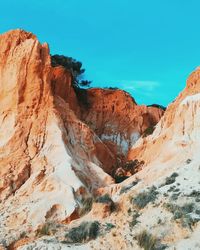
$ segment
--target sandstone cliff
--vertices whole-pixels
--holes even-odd
[[[93,205],[91,212],[79,220],[72,222],[69,226],[64,228],[59,231],[59,235],[52,236],[51,242],[47,242],[45,237],[34,240],[17,249],[26,249],[27,245],[31,250],[35,247],[51,247],[57,249],[70,249],[71,245],[66,241],[62,241],[67,239],[63,232],[73,232],[73,229],[78,234],[78,229],[83,230],[83,224],[87,230],[85,222],[96,221],[97,219],[101,226],[101,231],[96,239],[88,242],[83,239],[74,237],[76,243],[83,243],[79,245],[73,245],[73,249],[98,249],[105,250],[110,249],[114,250],[151,249],[187,250],[191,249],[200,250],[199,238],[200,228],[200,189],[199,182],[200,178],[199,139],[200,129],[199,110],[200,100],[199,96],[200,90],[200,72],[199,68],[189,76],[186,87],[173,103],[168,107],[166,112],[157,125],[155,130],[152,135],[138,140],[129,152],[128,157],[131,161],[136,158],[144,163],[139,172],[125,181],[119,184],[110,185],[101,189],[101,192],[109,193],[113,200],[116,208],[112,213],[108,214],[107,207],[108,201],[105,206],[97,204]]]
[[[82,107],[83,111],[81,117],[82,120],[91,127],[104,143],[106,143],[116,156],[116,154],[127,156],[126,155],[128,151],[135,143],[145,131],[148,128],[157,124],[163,114],[163,110],[155,107],[140,106],[136,104],[135,100],[127,93],[121,90],[111,89],[100,89],[94,88],[87,91],[87,96],[89,107],[86,108]]]
[[[159,120],[163,113],[162,109],[155,107],[138,106],[134,100],[124,91],[109,89],[93,89],[83,90],[72,87],[71,74],[62,67],[52,67],[47,44],[41,45],[33,34],[20,30],[14,30],[0,36],[0,200],[0,249],[71,249],[131,250],[136,249],[175,249],[179,250],[200,249],[199,239],[200,227],[200,190],[199,186],[200,172],[199,144],[200,126],[200,68],[192,73],[187,82],[186,88],[167,109],[163,117]],[[136,173],[120,184],[115,184],[112,176],[115,169],[121,167],[129,159],[128,170],[129,174]],[[139,168],[135,170],[138,162]]]
[[[137,159],[142,159],[146,162],[146,166],[150,162],[156,161],[158,158],[160,162],[164,162],[172,160],[177,161],[180,155],[180,160],[183,162],[192,157],[196,157],[197,151],[198,146],[199,148],[199,127],[200,123],[199,118],[199,107],[200,103],[199,98],[200,87],[199,76],[200,70],[198,67],[190,76],[187,81],[186,88],[180,94],[172,104],[168,107],[166,112],[157,126],[153,134],[147,138],[139,140],[132,148],[129,152],[128,157],[130,159],[134,159],[137,154]]]
[[[20,237],[23,232],[29,235],[48,220],[65,223],[79,217],[78,209],[82,207],[82,203],[98,189],[114,183],[113,178],[109,175],[115,167],[117,158],[116,153],[126,153],[147,127],[155,125],[164,111],[156,108],[148,108],[144,106],[137,106],[128,94],[121,91],[115,91],[92,89],[86,91],[90,106],[86,108],[80,100],[80,95],[73,88],[71,82],[71,75],[62,67],[52,68],[49,51],[47,44],[41,45],[33,34],[20,30],[14,30],[0,36],[0,166],[0,224],[0,242],[7,246]]]
[[[61,221],[71,216],[76,210],[79,205],[79,200],[91,193],[87,190],[113,183],[112,178],[105,173],[101,167],[106,160],[112,165],[112,155],[89,127],[80,121],[62,98],[54,94],[51,88],[52,72],[49,53],[47,44],[41,45],[33,34],[19,30],[6,33],[0,37],[0,59],[1,64],[0,71],[0,100],[1,104],[0,125],[0,140],[1,144],[0,153],[0,194],[2,206],[1,211],[1,221],[14,230],[13,236],[18,233],[16,229],[23,224],[26,231],[28,226],[35,227],[45,221],[45,216],[49,215],[54,207],[54,218]],[[100,147],[103,156],[102,163],[96,154]],[[5,234],[5,228],[1,226],[1,239],[3,239],[2,233]]]

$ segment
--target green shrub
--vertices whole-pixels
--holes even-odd
[[[126,186],[123,186],[120,191],[120,195],[121,194],[125,193],[134,186],[138,184],[140,180],[138,179],[134,181],[133,182]]]
[[[199,197],[200,197],[200,191],[194,190],[189,194],[186,196],[191,197],[196,197],[194,198]]]
[[[200,215],[200,209],[196,209],[195,213],[199,215]]]
[[[95,202],[100,203],[108,203],[113,202],[110,196],[108,195],[110,194],[105,194],[105,195],[97,197],[95,201]]]
[[[172,200],[177,200],[179,196],[181,193],[180,192],[178,193],[173,193],[171,197]]]
[[[175,192],[173,191],[177,188],[176,187],[174,184],[173,186],[169,186],[171,187],[166,191],[169,192]]]
[[[175,211],[180,207],[178,205],[171,203],[165,203],[164,206],[169,212],[174,213],[175,213]]]
[[[177,175],[178,177],[178,173],[174,172],[171,176],[166,178],[164,186],[165,185],[169,185],[175,182],[176,180]]]
[[[45,223],[41,228],[37,229],[36,234],[37,236],[50,235],[51,233],[50,228],[50,224],[49,223]]]
[[[106,230],[109,231],[117,226],[113,225],[115,224],[110,223],[106,223]]]
[[[26,232],[22,232],[21,234],[20,232],[20,239],[24,238],[28,237],[27,236]]]
[[[157,249],[156,245],[158,244],[158,239],[149,233],[145,230],[143,231],[136,236],[136,240],[137,240],[139,246],[143,248],[145,249],[143,250],[155,250]]]
[[[138,212],[138,211],[135,210],[132,216],[132,220],[129,224],[130,227],[133,227],[138,223],[140,222],[137,220],[140,215]]]
[[[154,107],[162,109],[164,112],[166,109],[167,108],[161,105],[155,104],[150,104],[152,105],[147,105],[147,107]]]
[[[119,90],[119,88],[117,87],[104,87],[104,89],[115,90]]]
[[[176,220],[182,218],[183,215],[182,211],[181,211],[178,209],[174,211],[173,219]]]
[[[110,210],[111,212],[115,211],[116,207],[116,205],[113,201],[109,195],[110,194],[106,194],[102,196],[96,198],[95,202],[98,203],[102,203],[111,205],[110,206]]]
[[[144,161],[140,161],[137,159],[133,160],[132,160],[125,162],[123,166],[122,167],[125,171],[129,171],[132,175],[138,172],[145,163]]]
[[[165,205],[164,203],[164,207],[173,214],[173,215],[172,219],[176,220],[180,220],[181,224],[183,227],[187,227],[191,229],[192,231],[192,227],[196,224],[195,223],[200,220],[200,218],[192,218],[192,216],[190,214],[194,211],[195,207],[193,203],[187,203],[182,206],[182,207],[175,204],[170,203],[166,203]]]
[[[155,126],[151,126],[149,127],[143,132],[142,136],[143,138],[148,136],[152,134],[154,132],[155,128]]]
[[[186,162],[188,164],[189,164],[193,161],[191,159],[187,159]]]
[[[80,216],[82,216],[86,214],[87,213],[92,209],[93,199],[92,197],[87,197],[89,198],[84,199],[82,203],[82,206],[80,207],[78,212]]]
[[[156,188],[157,187],[153,186],[147,191],[144,191],[140,193],[135,197],[132,199],[132,203],[136,205],[139,209],[144,208],[148,203],[153,202],[157,199],[158,191],[157,193]]]
[[[120,183],[129,178],[129,176],[121,176],[115,175],[114,178],[116,183]]]
[[[194,209],[194,203],[188,203],[184,204],[181,208],[181,209],[183,212],[184,213],[192,213]]]
[[[169,185],[175,182],[176,181],[176,177],[178,177],[178,173],[174,172],[172,175],[166,178],[164,183],[159,186],[162,187],[166,185]],[[172,187],[175,188],[175,186]],[[171,191],[173,190],[168,190]]]
[[[100,228],[100,224],[98,221],[95,221],[91,222],[83,222],[78,226],[71,229],[70,230],[65,236],[68,240],[69,238],[69,242],[76,243],[80,243],[89,241],[93,239],[96,239],[99,234]]]
[[[92,81],[84,80],[82,79],[85,71],[86,70],[82,68],[82,63],[74,59],[74,58],[61,55],[51,55],[51,63],[52,67],[62,66],[63,67],[68,70],[71,74],[73,79],[73,85],[76,86],[89,86],[91,82]]]

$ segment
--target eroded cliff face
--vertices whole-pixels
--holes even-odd
[[[106,89],[95,88],[87,90],[88,107],[82,107],[81,118],[84,122],[90,126],[101,139],[111,150],[115,155],[121,155],[126,157],[127,152],[131,148],[144,132],[147,128],[155,126],[162,116],[164,112],[163,110],[155,107],[148,107],[144,105],[140,106],[136,104],[135,100],[127,93],[124,91],[116,89]]]
[[[128,159],[131,160],[137,159],[144,162],[143,167],[136,174],[120,184],[121,190],[109,186],[106,192],[110,192],[120,205],[121,212],[109,219],[115,225],[117,229],[113,230],[113,234],[106,235],[104,239],[100,239],[92,245],[99,246],[101,240],[105,243],[100,249],[105,249],[109,246],[112,250],[116,240],[112,235],[119,235],[117,239],[121,248],[126,249],[141,249],[141,245],[137,237],[142,235],[145,228],[145,234],[153,235],[157,241],[156,246],[161,248],[182,250],[183,249],[200,249],[199,241],[200,225],[200,216],[199,212],[200,206],[200,188],[199,184],[200,174],[200,162],[199,151],[200,143],[199,139],[200,133],[200,70],[198,67],[188,78],[186,87],[168,108],[158,124],[153,134],[145,138],[141,138],[137,141],[129,152]],[[128,228],[127,222],[130,223]]]
[[[119,184],[106,187],[102,191],[110,194],[118,207],[118,211],[104,220],[100,219],[101,223],[110,223],[115,226],[110,232],[102,236],[100,235],[96,240],[84,245],[85,249],[127,249],[127,250],[148,248],[153,241],[153,249],[178,249],[176,250],[190,249],[199,250],[200,246],[199,242],[200,226],[200,165],[199,149],[200,145],[200,69],[198,68],[188,78],[186,87],[172,104],[168,107],[166,112],[157,125],[155,130],[152,135],[138,140],[129,152],[128,159],[131,160],[137,159],[144,162],[144,164],[137,173]],[[85,219],[90,220],[89,216]],[[150,241],[146,240],[148,237]]]
[[[29,178],[31,173],[30,162],[41,149],[44,143],[46,122],[48,118],[48,106],[53,107],[53,101],[50,94],[49,80],[50,81],[49,75],[50,69],[49,65],[50,59],[48,53],[48,45],[40,45],[36,38],[31,33],[27,33],[19,30],[17,30],[1,36],[0,41],[0,91],[1,113],[0,136],[1,146],[0,150],[1,160],[1,166],[0,170],[1,180],[1,199],[5,198],[16,190]],[[42,107],[46,112],[39,112]],[[33,122],[37,120],[37,124]]]
[[[177,162],[178,159],[183,162],[189,158],[196,157],[198,153],[197,150],[199,146],[199,136],[200,116],[199,112],[200,98],[199,94],[200,90],[200,70],[198,67],[190,76],[187,81],[186,88],[180,94],[172,104],[166,110],[165,114],[157,125],[155,130],[153,134],[145,139],[141,139],[133,146],[128,155],[128,159],[134,159],[137,155],[138,159],[143,159],[147,165],[151,162],[158,161],[164,162],[173,161]]]
[[[114,176],[117,169],[121,168],[127,160],[127,154],[131,148],[141,136],[145,136],[149,133],[148,130],[152,133],[154,127],[158,122],[164,113],[164,109],[153,106],[137,105],[134,99],[127,92],[117,89],[103,89],[99,88],[83,89],[77,88],[72,86],[72,79],[70,73],[62,67],[56,67],[52,68],[53,74],[52,83],[52,87],[54,94],[60,96],[64,101],[68,103],[71,110],[73,110],[77,117],[93,131],[103,143],[97,144],[97,156],[103,164],[104,171]],[[105,146],[112,156],[112,160],[106,156],[107,152],[101,148]]]
[[[164,112],[154,107],[138,106],[128,94],[120,90],[102,89],[79,90],[72,87],[71,75],[62,67],[51,68],[48,46],[40,44],[34,35],[20,30],[16,30],[0,36],[0,195],[1,199],[0,210],[0,244],[11,249],[72,249],[125,249],[129,250],[142,248],[144,242],[139,242],[142,236],[152,240],[155,249],[200,249],[199,241],[200,227],[200,192],[199,187],[200,171],[199,142],[200,130],[200,68],[192,73],[187,82],[186,88],[168,108],[151,135],[144,137],[150,133],[145,131],[155,125]],[[98,220],[101,232],[94,241],[88,242],[75,238],[76,245],[66,244],[66,233],[83,222],[92,222]],[[110,175],[118,162],[126,161],[126,152],[128,152],[127,160],[143,162],[138,172],[119,184],[115,184]],[[91,210],[79,219],[78,208],[82,208],[84,201],[93,195],[109,193],[110,198],[101,203],[94,202]],[[35,231],[47,222],[51,222],[51,236],[36,236]],[[110,209],[111,197],[116,209],[112,214]],[[136,167],[129,164],[130,169]]]
[[[60,95],[69,87],[69,80],[67,76],[61,80],[68,81],[63,92],[53,88],[56,73],[51,67],[49,52],[47,44],[41,45],[33,34],[20,30],[15,30],[0,36],[0,104],[1,108],[0,112],[0,188],[1,210],[1,227],[0,238],[3,239],[8,229],[13,231],[12,238],[20,232],[16,230],[21,225],[25,228],[35,228],[49,217],[53,208],[53,216],[55,220],[64,221],[76,212],[83,197],[90,195],[90,190],[113,183],[112,178],[103,171],[104,165],[110,167],[115,159],[107,148],[90,128],[79,120],[66,101],[65,96]],[[100,149],[102,155],[98,158],[97,153]]]
[[[163,114],[161,109],[138,106],[127,93],[120,91],[95,89],[83,90],[75,90],[72,86],[72,79],[68,71],[61,67],[52,68],[47,44],[41,44],[33,34],[20,30],[14,30],[0,36],[0,179],[0,224],[0,240],[7,245],[19,238],[22,232],[30,233],[49,220],[66,223],[79,217],[78,208],[82,207],[82,202],[93,194],[97,189],[111,185],[115,182],[111,176],[119,155],[125,156],[129,149],[137,140],[147,127],[155,125]]]

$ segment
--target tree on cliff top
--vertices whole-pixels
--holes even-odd
[[[85,80],[83,79],[83,75],[85,71],[86,70],[82,68],[82,63],[76,60],[71,57],[69,57],[61,55],[52,55],[51,58],[51,63],[52,67],[60,66],[64,66],[63,67],[71,72],[73,79],[73,83],[74,87],[77,87],[82,86],[87,87],[90,85],[91,81]]]

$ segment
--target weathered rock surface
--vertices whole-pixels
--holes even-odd
[[[143,134],[147,128],[155,126],[158,122],[162,116],[164,112],[162,109],[155,107],[148,107],[144,105],[140,106],[136,104],[135,100],[126,92],[118,89],[107,89],[93,88],[87,90],[87,95],[88,107],[82,107],[81,118],[84,122],[90,126],[101,139],[112,151],[116,155],[121,155],[126,156],[128,151]]]
[[[118,159],[119,161],[119,165],[124,158],[124,161],[129,150],[135,143],[145,132],[148,128],[153,128],[158,122],[164,113],[163,109],[158,107],[141,105],[142,106],[137,105],[134,99],[126,92],[118,89],[109,89],[93,88],[85,90],[86,89],[75,89],[72,87],[70,74],[62,67],[57,67],[53,69],[53,73],[52,88],[55,94],[59,96],[69,104],[69,106],[80,120],[89,126],[112,153],[112,154],[115,159],[115,166]],[[110,168],[106,166],[104,161],[105,168],[107,168],[106,172],[111,173],[114,167]],[[98,157],[102,153],[99,150]]]
[[[199,169],[200,161],[199,153],[200,141],[200,72],[199,68],[189,77],[186,88],[168,108],[153,132],[152,128],[163,114],[162,108],[139,106],[125,91],[109,89],[96,89],[82,90],[73,88],[71,76],[63,67],[52,68],[47,44],[41,45],[33,34],[20,30],[15,30],[0,36],[0,226],[0,249],[8,246],[12,249],[79,249],[139,249],[138,235],[145,229],[147,234],[152,233],[158,249],[200,249],[199,241],[200,225],[200,190],[199,185],[200,173]],[[98,220],[101,227],[101,233],[96,240],[85,244],[71,245],[65,242],[66,232],[83,221]],[[136,174],[120,184],[114,184],[113,178],[109,174],[118,166],[117,172],[127,171],[118,164],[125,161],[128,151],[126,170],[132,175],[136,169]],[[93,195],[109,194],[116,208],[111,211],[109,202],[100,203],[94,202],[91,211],[80,218],[79,208],[89,212]],[[42,227],[48,222],[50,226],[45,228],[45,236],[36,236],[34,231],[39,230],[41,235]],[[146,137],[150,132],[154,133]]]
[[[176,163],[179,158],[183,162],[192,157],[196,157],[197,151],[198,146],[199,148],[199,137],[200,133],[199,129],[200,123],[200,115],[199,111],[200,101],[200,70],[198,67],[197,70],[192,73],[188,79],[186,87],[180,94],[172,104],[166,110],[165,114],[157,125],[155,130],[153,134],[149,137],[138,140],[136,144],[132,148],[129,152],[128,159],[133,159],[137,156],[139,160],[144,160],[147,166],[148,162],[158,161],[164,163],[168,161],[176,161]]]
[[[159,109],[142,106],[137,106],[128,94],[122,91],[113,91],[96,89],[84,90],[75,90],[72,86],[72,81],[70,73],[60,66],[52,69],[48,45],[40,43],[33,34],[22,30],[14,30],[0,36],[0,179],[0,224],[0,243],[7,246],[17,239],[24,233],[29,234],[47,221],[54,221],[67,223],[79,217],[78,208],[82,201],[91,195],[96,189],[104,187],[114,183],[113,179],[110,175],[116,165],[117,153],[126,153],[128,149],[148,126],[153,125],[159,120],[163,112]],[[89,106],[84,102],[87,95]]]
[[[168,249],[187,250],[191,249],[200,250],[199,238],[200,230],[200,162],[199,151],[200,143],[199,139],[200,133],[200,69],[198,68],[188,79],[186,88],[168,108],[164,115],[161,119],[152,135],[145,138],[141,138],[137,141],[129,152],[128,160],[137,160],[145,162],[139,172],[122,183],[104,188],[104,192],[109,193],[114,199],[116,204],[120,207],[117,213],[113,213],[110,217],[101,221],[102,223],[109,222],[116,226],[111,232],[99,238],[91,243],[91,248],[112,249],[142,249],[150,245],[147,239],[149,237],[152,241],[154,245],[153,249]]]
[[[56,220],[63,221],[71,216],[76,210],[81,199],[91,193],[87,190],[107,185],[113,182],[112,178],[102,170],[104,161],[108,162],[108,166],[112,165],[113,157],[107,148],[89,127],[80,121],[69,107],[64,96],[60,96],[56,89],[50,89],[56,73],[51,68],[49,52],[47,44],[41,45],[33,34],[19,30],[15,30],[0,36],[0,119],[0,178],[1,220],[0,239],[4,239],[7,229],[13,230],[12,237],[20,233],[17,229],[23,224],[23,230],[35,228],[40,224],[45,222],[46,218],[52,216]],[[97,153],[100,149],[102,162],[98,158]]]
[[[198,67],[188,78],[186,87],[168,108],[158,124],[152,135],[145,138],[140,138],[128,153],[128,159],[131,160],[137,159],[145,163],[138,173],[121,184],[121,190],[113,186],[107,189],[116,199],[123,206],[121,216],[119,212],[113,219],[118,226],[119,217],[124,223],[130,219],[131,225],[129,230],[120,223],[121,227],[118,227],[117,233],[121,235],[119,241],[124,242],[123,248],[128,249],[137,249],[138,242],[126,237],[132,232],[136,236],[141,233],[144,229],[156,237],[157,241],[166,246],[166,249],[176,249],[180,250],[185,249],[200,249],[199,239],[200,227],[200,216],[199,212],[200,206],[200,190],[199,183],[200,173],[199,169],[200,163],[199,151],[200,143],[199,139],[200,133],[200,70]],[[107,235],[103,241],[111,242]],[[154,191],[151,191],[153,186]],[[106,247],[101,248],[106,250]]]

